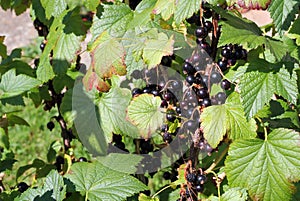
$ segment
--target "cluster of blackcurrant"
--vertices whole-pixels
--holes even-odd
[[[247,58],[247,51],[240,46],[236,44],[233,45],[231,44],[224,46],[221,51],[222,58],[220,58],[217,62],[218,65],[223,72],[227,70],[229,66],[231,66],[235,65],[237,60],[246,60]]]
[[[207,19],[210,19],[212,16],[212,11],[208,8],[202,4],[202,9],[201,9],[203,16],[202,20],[200,22],[200,16],[201,15],[195,14],[190,18],[187,21],[192,24],[196,24],[197,28],[195,30],[195,36],[197,37],[196,41],[200,46],[202,48],[210,55],[212,53],[212,49],[210,45],[206,40],[207,36],[208,38],[209,33],[213,31],[213,26],[212,22]]]
[[[33,23],[34,23],[34,26],[37,31],[39,36],[43,36],[44,38],[44,39],[40,45],[40,49],[43,51],[47,42],[46,38],[49,32],[48,27],[44,24],[37,18],[36,18]],[[36,61],[37,63],[39,62],[37,61]]]

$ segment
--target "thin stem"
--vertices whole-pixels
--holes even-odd
[[[171,187],[169,184],[168,186],[166,186],[157,192],[152,196],[151,197],[152,199],[158,195],[158,194],[167,189]]]
[[[208,169],[204,171],[207,175],[209,173],[212,172],[213,169],[217,166],[227,153],[229,148],[229,146],[227,146],[219,156],[216,160],[216,161],[212,163]]]
[[[264,124],[264,123],[261,118],[257,117],[256,117],[263,127],[264,131],[265,142],[266,140],[267,142],[268,131],[267,133],[267,128]]]

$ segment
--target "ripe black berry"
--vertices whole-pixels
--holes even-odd
[[[52,121],[51,121],[47,123],[47,128],[51,131],[54,129],[55,125]]]
[[[211,105],[211,100],[209,98],[205,98],[205,100],[204,98],[201,104],[202,106],[207,107]]]
[[[122,136],[118,134],[113,134],[112,138],[112,142],[119,143],[117,142],[122,142]]]
[[[159,96],[160,94],[158,90],[155,89],[151,91],[151,95],[152,94],[155,96]]]
[[[173,110],[168,110],[167,113],[166,117],[169,122],[174,122],[176,119],[176,112]]]
[[[30,187],[24,182],[19,182],[21,183],[18,183],[17,187],[19,192],[23,193],[24,192]]]
[[[196,175],[193,173],[188,173],[186,176],[187,181],[191,183],[194,183],[196,180]]]
[[[168,102],[166,100],[162,100],[160,107],[163,108],[167,108],[168,106]]]
[[[224,90],[226,90],[230,89],[231,85],[231,84],[227,79],[224,79],[223,81],[222,79],[221,86]]]
[[[193,65],[188,62],[185,62],[183,66],[183,72],[187,74],[194,74],[196,71],[193,66]]]
[[[207,42],[203,40],[198,40],[197,38],[197,42],[196,40],[197,44],[199,44],[201,48],[202,48],[209,54],[213,53],[212,52],[212,50],[210,46]]]
[[[194,75],[188,75],[186,78],[187,83],[190,85],[191,85],[195,82],[195,78]]]
[[[218,102],[218,104],[222,104],[225,103],[226,98],[226,94],[224,92],[220,92],[216,94],[216,99]]]
[[[46,45],[43,41],[40,45],[40,49],[43,51]]]
[[[183,82],[179,81],[176,80],[172,82],[171,85],[172,89],[177,90],[175,91],[182,89],[183,85],[182,87],[182,83]]]
[[[200,88],[197,92],[197,94],[198,98],[202,99],[210,97],[209,96],[208,90],[205,86],[204,88]]]
[[[206,27],[198,27],[195,31],[195,35],[197,38],[201,38],[202,39],[207,37],[208,33],[208,31]]]
[[[220,68],[223,72],[227,70],[227,66],[228,64],[227,60],[223,60],[219,59],[217,63]]]
[[[170,143],[172,140],[172,135],[170,133],[166,132],[163,134],[163,139],[166,143]]]
[[[211,31],[213,27],[213,26],[212,22],[208,21],[205,21],[204,23],[204,27],[206,27],[208,31]]]
[[[224,47],[221,51],[221,55],[226,58],[229,59],[231,55],[231,53],[232,53],[230,49],[226,47]]]
[[[171,177],[171,173],[169,172],[164,172],[163,177],[165,180],[169,180]]]
[[[139,95],[143,93],[143,91],[142,90],[138,88],[134,88],[132,91],[132,95],[133,97]]]
[[[213,83],[217,83],[221,82],[222,78],[221,74],[218,72],[212,72],[210,78],[210,82]]]
[[[161,62],[162,65],[166,66],[171,67],[172,61],[172,57],[170,56],[163,56]]]
[[[85,157],[81,157],[77,160],[80,162],[87,162],[87,159]]]
[[[168,130],[168,125],[167,124],[163,124],[161,127],[161,132],[167,132]]]
[[[203,192],[204,188],[204,186],[202,185],[197,185],[195,189],[196,189],[197,192]]]
[[[169,101],[171,100],[173,96],[172,93],[168,92],[166,92],[163,96],[164,100]]]
[[[203,14],[204,18],[206,18],[207,19],[212,17],[212,11],[209,9],[208,9],[204,11]]]
[[[206,176],[204,175],[199,174],[197,177],[196,182],[199,186],[199,184],[204,184],[206,181]]]
[[[236,60],[234,59],[229,59],[228,61],[228,65],[231,66],[235,65],[236,64]]]

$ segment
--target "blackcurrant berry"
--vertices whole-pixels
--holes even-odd
[[[112,142],[119,143],[117,142],[122,142],[122,136],[118,134],[113,134],[112,138]]]
[[[193,173],[188,173],[186,176],[186,180],[191,183],[194,183],[196,180],[196,175]]]
[[[211,100],[209,98],[205,98],[205,100],[204,98],[201,104],[202,106],[207,107],[211,105]]]
[[[193,75],[188,75],[186,78],[187,83],[190,85],[192,85],[195,81],[195,76]]]
[[[64,164],[64,157],[63,157],[59,155],[59,156],[56,157],[56,163],[62,165],[60,164]]]
[[[161,62],[162,65],[164,66],[171,67],[172,61],[172,57],[170,56],[163,56]]]
[[[162,100],[160,107],[163,108],[167,108],[168,106],[168,102],[166,100]]]
[[[181,108],[180,107],[176,107],[176,109],[175,109],[177,114],[181,114]]]
[[[203,14],[204,18],[206,18],[207,19],[212,17],[212,11],[209,9],[208,9],[204,11]]]
[[[247,50],[243,49],[241,51],[242,55],[241,59],[246,60],[247,58]]]
[[[206,176],[204,175],[199,174],[198,176],[197,174],[196,184],[200,185],[198,184],[204,184],[206,181]]]
[[[176,112],[173,110],[168,110],[167,113],[166,117],[169,122],[174,122],[176,119]]]
[[[206,27],[208,31],[211,31],[213,27],[213,26],[212,22],[208,21],[205,21],[204,23],[204,27]]]
[[[216,94],[216,99],[218,102],[218,104],[222,104],[225,103],[226,99],[226,94],[224,92],[220,92]]]
[[[47,128],[51,131],[54,129],[55,125],[52,121],[51,121],[47,123]]]
[[[210,82],[213,83],[217,83],[221,82],[222,78],[221,74],[218,72],[212,72],[210,78]]]
[[[149,92],[150,94],[152,89],[148,86],[148,87],[143,88],[142,92],[145,93],[149,94]]]
[[[196,133],[195,132],[197,129],[199,125],[196,121],[192,120],[190,120],[186,122],[185,125],[184,125],[187,130],[188,131],[192,133]]]
[[[225,48],[222,49],[221,54],[222,56],[228,59],[230,58],[231,54],[232,53],[230,49],[225,47]]]
[[[151,95],[152,94],[155,96],[159,96],[160,94],[158,90],[155,89],[151,91]]]
[[[201,38],[202,39],[207,37],[208,33],[208,31],[206,27],[198,27],[195,31],[195,35],[197,38]]]
[[[163,177],[165,180],[169,180],[171,177],[171,173],[169,172],[165,172],[163,173]]]
[[[169,101],[171,100],[173,96],[172,93],[168,92],[166,92],[163,96],[164,100]]]
[[[178,81],[176,80],[172,82],[171,85],[172,89],[177,90],[175,91],[180,90],[181,90],[183,86],[181,81]]]
[[[77,160],[80,162],[87,162],[87,159],[85,157],[81,157]]]
[[[167,124],[163,124],[161,127],[161,132],[167,132],[168,130],[168,125]]]
[[[228,61],[227,60],[223,60],[219,59],[217,63],[220,68],[223,72],[227,70]]]
[[[202,49],[203,48],[208,54],[211,54],[212,50],[210,46],[206,41],[203,40],[198,43]]]
[[[197,185],[195,189],[196,189],[197,192],[203,192],[204,188],[204,186],[202,185]]]
[[[43,51],[46,45],[43,41],[40,45],[40,49]]]
[[[197,94],[198,98],[202,99],[210,97],[209,96],[208,90],[205,86],[204,88],[200,88],[197,92]]]
[[[172,135],[170,133],[166,132],[163,134],[163,138],[164,142],[169,143],[172,141]]]
[[[21,183],[18,183],[17,187],[19,192],[23,193],[24,192],[30,187],[24,182],[19,182]]]
[[[201,84],[202,86],[203,82],[201,75],[198,73],[195,78],[195,84],[199,84],[197,85]]]
[[[229,59],[228,61],[228,65],[231,66],[235,65],[236,64],[236,60],[234,59]]]
[[[143,93],[143,91],[142,90],[138,88],[134,88],[132,91],[132,95],[133,97],[139,95]]]
[[[224,79],[223,81],[222,79],[221,86],[224,90],[226,90],[230,89],[231,85],[231,84],[227,79]]]
[[[194,74],[196,71],[191,63],[187,62],[185,62],[183,66],[183,72],[187,74]]]

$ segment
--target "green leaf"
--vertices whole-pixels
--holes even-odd
[[[167,56],[172,54],[173,52],[173,48],[174,40],[172,35],[170,38],[170,40],[167,35],[163,33],[158,33],[157,38],[153,39],[148,39],[150,40],[145,41],[145,46],[143,50],[143,57],[146,64],[148,64],[149,67],[154,67],[160,63],[163,56]]]
[[[234,142],[230,145],[229,154],[225,162],[225,170],[230,187],[242,187],[247,189],[251,198],[255,200],[273,200],[275,201],[290,200],[293,192],[293,185],[289,182],[294,182],[300,180],[300,155],[298,154],[300,150],[299,141],[300,140],[299,133],[291,130],[281,128],[273,130],[268,136],[266,140],[256,139],[241,140]]]
[[[297,102],[296,101],[298,92],[296,74],[293,70],[292,75],[284,68],[285,64],[279,63],[276,65],[272,64],[260,59],[252,62],[248,64],[248,69],[246,73],[242,76],[240,84],[242,101],[245,112],[247,117],[251,117],[255,115],[258,110],[262,109],[265,104],[270,100],[274,93],[281,95],[285,98],[293,103]],[[278,66],[282,66],[279,70]]]
[[[41,84],[37,79],[30,77],[26,75],[20,74],[22,75],[16,75],[16,73],[15,69],[11,69],[13,70],[10,70],[3,75],[2,76],[0,84],[0,93],[1,97],[0,98],[1,99],[12,97],[19,95]]]
[[[248,199],[248,195],[246,189],[238,187],[234,187],[236,188],[230,188],[226,190],[224,194],[222,194],[221,199],[221,201],[246,201]]]
[[[10,145],[9,141],[9,137],[7,133],[5,131],[3,127],[0,127],[0,146],[3,150],[3,148],[8,149],[9,149],[9,145]]]
[[[130,90],[124,88],[120,88],[118,84],[114,84],[108,93],[103,94],[98,102],[99,111],[100,115],[100,124],[108,141],[111,141],[112,132],[126,135],[134,137],[138,137],[138,132],[135,126],[126,120],[126,109],[130,102],[131,98],[131,94]],[[116,79],[116,77],[113,78]]]
[[[162,18],[165,20],[171,19],[170,18],[174,12],[175,10],[175,0],[158,0],[155,6],[154,13],[157,14],[161,14]]]
[[[56,74],[60,75],[65,74],[69,66],[69,62],[73,60],[76,56],[76,52],[80,49],[80,42],[83,38],[86,32],[87,27],[83,23],[80,16],[79,9],[75,7],[75,9],[65,11],[55,18],[50,28],[49,33],[47,37],[47,43],[43,52],[40,58],[40,62],[37,71],[37,78],[42,81],[45,82],[53,78]],[[51,63],[49,56],[53,50],[53,57]],[[54,66],[52,67],[50,63]]]
[[[177,24],[179,24],[185,19],[190,17],[196,12],[199,10],[201,3],[201,1],[197,0],[191,0],[187,1],[183,0],[178,0],[175,7],[174,19]]]
[[[103,10],[104,10],[100,18],[99,19],[96,15],[93,21],[93,24],[91,28],[92,38],[93,36],[92,41],[93,41],[101,35],[104,31],[108,32],[110,36],[115,37],[121,37],[125,34],[127,24],[131,21],[133,17],[133,13],[129,6],[125,4],[116,5],[112,5],[104,4],[103,6]]]
[[[142,183],[135,178],[126,174],[112,170],[98,162],[92,163],[77,163],[72,165],[71,170],[71,174],[67,174],[65,177],[70,180],[75,187],[74,191],[78,191],[85,195],[86,200],[96,200],[100,201],[109,200],[127,200],[125,198],[148,188]]]
[[[41,3],[42,5],[45,9],[46,14],[46,18],[49,19],[53,16],[53,17],[57,17],[67,8],[67,4],[65,0],[53,0],[55,1],[49,0],[41,0]]]
[[[19,196],[16,200],[17,201],[32,200],[41,200],[39,201],[46,200],[51,200],[62,201],[65,197],[66,191],[66,187],[64,184],[63,178],[56,170],[52,170],[47,176],[45,181],[43,187],[35,188],[30,188]]]
[[[274,21],[275,26],[278,32],[282,33],[284,30],[288,30],[289,27],[292,21],[294,20],[295,16],[295,15],[298,11],[299,1],[297,0],[273,0],[271,3],[271,4],[268,9],[271,15],[271,17]]]
[[[19,125],[30,126],[26,120],[16,115],[11,114],[7,114],[7,117],[9,126],[13,126],[18,124]]]
[[[204,109],[201,115],[201,125],[203,129],[204,135],[205,138],[212,147],[215,148],[223,138],[223,136],[227,133],[229,138],[233,140],[242,139],[252,138],[256,136],[256,125],[254,120],[247,121],[241,103],[239,95],[236,93],[232,93],[227,99],[225,104],[221,105],[216,105],[208,107]]]
[[[109,36],[107,32],[103,32],[97,39],[93,44],[91,51],[92,63],[92,67],[98,75],[98,76],[102,78],[105,77],[111,77],[111,74],[118,74],[122,75],[126,74],[126,70],[123,61],[125,54],[125,52],[122,45],[114,38],[110,36]]]
[[[149,138],[151,134],[155,132],[163,123],[164,119],[164,115],[160,107],[161,103],[161,99],[152,95],[147,94],[143,94],[136,97],[133,99],[128,107],[128,111],[127,111],[129,119],[133,124],[137,126],[140,132],[141,136],[146,137],[144,138]]]
[[[298,15],[298,17],[294,22],[290,29],[288,34],[290,38],[295,39],[296,39],[296,43],[299,47],[300,45],[300,18]]]

